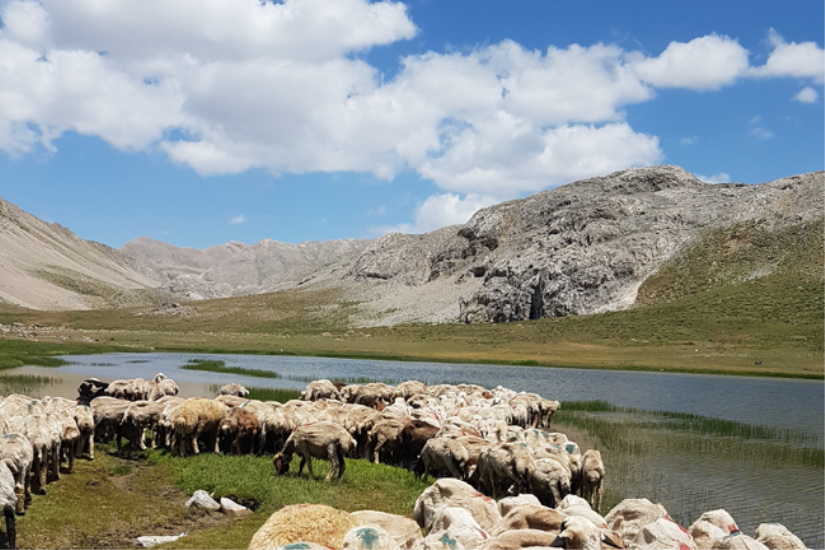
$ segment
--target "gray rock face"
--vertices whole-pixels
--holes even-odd
[[[197,300],[269,292],[294,287],[300,284],[316,270],[346,257],[355,256],[365,248],[370,241],[350,239],[321,242],[307,242],[295,245],[266,239],[252,245],[232,242],[202,250],[178,247],[146,237],[141,237],[123,245],[119,251],[167,282],[168,288],[174,294],[190,300]]]
[[[484,278],[480,288],[460,299],[460,320],[468,323],[499,322],[596,313],[631,307],[641,283],[671,256],[705,230],[759,218],[775,228],[822,218],[824,182],[823,172],[795,176],[760,185],[730,184],[708,185],[675,165],[625,170],[607,176],[579,181],[523,199],[488,207],[476,213],[466,225],[445,228],[427,235],[386,235],[368,247],[354,263],[347,275],[355,280],[372,279],[403,282],[409,285],[424,285],[439,278],[457,276],[458,285],[472,278]]]

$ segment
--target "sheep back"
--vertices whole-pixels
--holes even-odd
[[[404,549],[411,549],[415,543],[423,538],[419,525],[411,518],[379,511],[367,510],[363,510],[350,513],[354,520],[361,526],[367,525],[380,527],[389,533],[400,547]]]
[[[386,530],[379,526],[375,525],[362,525],[353,528],[347,532],[343,538],[342,545],[342,550],[402,550],[397,542]]]
[[[341,548],[344,535],[357,524],[350,514],[322,504],[298,504],[285,507],[271,515],[261,528],[254,534],[248,546],[248,550],[264,550],[297,542],[310,542],[333,548]]]

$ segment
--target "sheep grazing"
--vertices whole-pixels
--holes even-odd
[[[457,440],[441,438],[435,438],[428,440],[421,452],[421,460],[424,465],[424,479],[428,475],[431,469],[440,477],[448,474],[459,480],[463,480],[466,476],[469,459],[469,455],[465,447]]]
[[[15,479],[5,462],[0,461],[0,508],[2,508],[6,524],[6,531],[5,535],[8,548],[12,549],[16,548],[16,521],[15,512],[17,504],[17,498],[15,494]]]
[[[254,441],[258,434],[259,428],[258,418],[255,413],[248,409],[239,407],[235,407],[228,412],[220,424],[220,434],[223,444],[222,452],[231,452],[237,455],[250,453],[254,447]]]
[[[206,441],[206,449],[218,453],[218,436],[221,422],[227,411],[227,407],[219,402],[203,398],[192,398],[184,401],[179,405],[170,409],[167,418],[173,430],[172,451],[182,456],[186,456],[187,449],[191,448],[195,455],[199,454],[198,440],[202,435]]]
[[[282,450],[272,459],[278,476],[287,473],[293,454],[297,453],[301,458],[298,475],[301,475],[304,465],[307,465],[310,476],[314,476],[312,469],[312,458],[325,459],[331,461],[331,468],[326,478],[328,482],[336,472],[339,479],[343,476],[345,469],[344,454],[356,445],[355,441],[346,429],[339,424],[331,422],[321,421],[297,427],[286,441]]]
[[[600,451],[591,449],[585,452],[582,456],[582,465],[580,473],[580,481],[581,495],[590,505],[595,512],[600,512],[601,503],[605,472],[604,465],[601,456]]]
[[[353,528],[357,526],[357,522],[347,513],[322,504],[299,504],[285,507],[271,515],[267,521],[254,534],[248,546],[248,550],[268,550],[282,546],[300,542],[319,544],[331,548],[341,548],[345,534]]]
[[[229,383],[222,386],[219,390],[219,396],[233,396],[242,398],[246,398],[249,394],[249,390],[243,386],[239,384],[235,383]]]

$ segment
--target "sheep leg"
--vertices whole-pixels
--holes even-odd
[[[16,507],[15,512],[19,515],[25,515],[25,470],[16,476],[15,485]]]
[[[59,444],[57,447],[53,448],[50,452],[49,470],[48,479],[49,482],[56,481],[60,480],[60,462],[61,447]]]
[[[338,479],[342,478],[345,471],[346,465],[343,450],[339,445],[337,448],[338,465],[339,463],[338,472]]]
[[[595,512],[600,513],[601,501],[602,497],[603,479],[602,477],[597,484],[594,490],[593,503],[594,504],[590,504]]]
[[[448,457],[445,462],[446,462],[446,466],[449,471],[453,477],[463,482],[463,477],[461,473],[456,466],[455,461],[452,457]]]
[[[199,454],[198,440],[201,435],[201,429],[202,428],[198,427],[195,432],[191,435],[190,440],[192,447],[194,456]]]
[[[377,442],[373,450],[372,457],[372,462],[378,465],[379,461],[379,456],[380,450],[383,445],[385,441],[381,434],[378,434],[377,438]]]
[[[330,481],[338,469],[339,467],[338,460],[338,456],[336,451],[336,447],[334,443],[329,443],[326,449],[328,458],[331,464],[329,472],[325,479],[326,481]]]
[[[301,461],[299,465],[299,470],[298,475],[301,476],[302,474],[303,469],[306,463],[306,458],[302,456],[301,459]]]
[[[307,463],[307,467],[310,478],[314,478],[314,473],[312,467],[312,457],[311,455],[307,455],[306,459]]]
[[[33,477],[35,477],[37,482],[36,487],[36,493],[40,495],[46,495],[45,486],[46,484],[47,466],[45,453],[43,453],[38,463]]]
[[[6,536],[8,548],[12,549],[16,549],[16,520],[14,511],[10,508],[6,508],[4,512],[6,523]]]

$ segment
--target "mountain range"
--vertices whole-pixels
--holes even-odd
[[[143,236],[117,249],[81,239],[59,224],[49,224],[0,199],[0,301],[28,308],[54,310],[129,307],[149,308],[171,301],[193,301],[296,289],[339,289],[348,301],[360,303],[360,325],[390,325],[405,322],[501,322],[604,312],[632,307],[639,302],[639,289],[668,262],[696,246],[711,232],[756,223],[763,231],[776,233],[822,220],[825,209],[825,172],[797,175],[762,184],[707,184],[675,165],[632,169],[580,181],[480,210],[466,223],[419,235],[392,233],[375,240],[350,239],[292,244],[266,239],[252,245],[232,242],[202,250],[178,247]],[[753,278],[772,273],[771,260],[764,260],[736,277]]]

